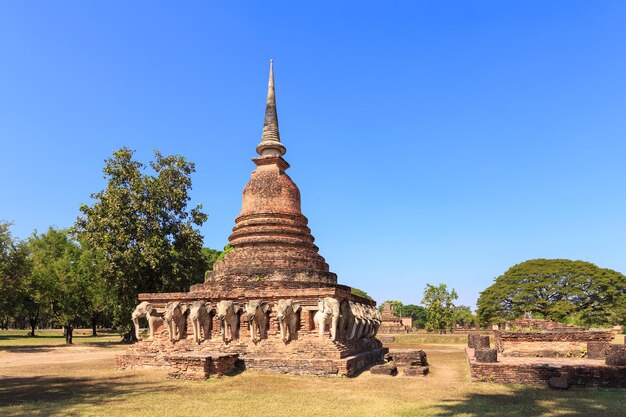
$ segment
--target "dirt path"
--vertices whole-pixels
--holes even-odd
[[[0,353],[0,371],[10,367],[38,364],[45,364],[64,363],[88,361],[112,358],[123,349],[116,347],[109,347],[105,348],[101,347],[83,346],[51,346],[49,347],[31,347],[9,351]]]

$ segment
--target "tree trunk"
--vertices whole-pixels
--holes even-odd
[[[96,313],[92,315],[91,319],[92,331],[92,335],[93,337],[97,337],[97,328],[96,330],[98,315],[100,314]]]
[[[70,325],[65,325],[64,328],[64,332],[66,346],[72,344],[73,331],[73,327]]]
[[[29,319],[31,330],[29,334],[29,336],[33,337],[35,336],[35,332],[37,321],[38,321],[39,311],[37,311],[37,312],[34,316],[30,316]]]

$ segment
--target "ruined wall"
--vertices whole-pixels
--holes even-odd
[[[477,363],[469,353],[467,357],[470,369],[471,377],[475,381],[509,384],[545,385],[551,377],[567,376],[570,385],[585,387],[626,387],[626,367],[610,366],[595,362],[587,365],[574,364],[570,365],[560,364],[558,366],[546,364],[520,363]]]
[[[595,331],[564,331],[541,332],[494,331],[495,341],[495,346],[499,353],[505,356],[528,356],[551,357],[583,357],[587,349],[587,342],[591,341],[598,342],[610,342],[613,338],[615,334],[609,332]]]

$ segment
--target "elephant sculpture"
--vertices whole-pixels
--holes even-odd
[[[382,316],[381,312],[377,309],[375,309],[375,328],[372,336],[376,336],[382,322]]]
[[[210,302],[200,300],[193,303],[190,308],[190,318],[193,326],[194,340],[199,344],[204,340],[210,339],[212,328],[212,319],[214,312],[212,311]]]
[[[217,317],[221,325],[221,333],[222,339],[225,343],[226,341],[227,326],[230,330],[230,341],[234,340],[239,338],[239,314],[241,309],[239,303],[228,300],[222,300],[217,303]]]
[[[185,330],[187,314],[189,309],[187,304],[177,301],[176,301],[166,303],[166,309],[164,315],[164,319],[169,331],[170,339],[172,342],[180,340]]]
[[[154,332],[156,327],[161,324],[163,319],[162,314],[158,313],[151,303],[144,301],[137,305],[132,314],[132,320],[134,325],[135,331],[135,335],[137,340],[141,340],[140,334],[139,319],[143,317],[147,318],[150,334],[148,340],[150,341],[154,339]]]
[[[335,341],[337,336],[337,331],[340,314],[340,308],[339,301],[330,297],[326,297],[318,302],[318,312],[315,313],[314,319],[319,328],[319,337],[322,338],[326,328],[326,324],[330,326],[331,341]]]
[[[364,306],[359,303],[354,303],[351,305],[352,309],[351,310],[354,316],[354,320],[349,339],[352,340],[356,339],[357,340],[361,338],[362,331],[365,325],[365,319]]]
[[[280,329],[281,337],[284,343],[297,338],[297,329],[298,317],[297,313],[301,308],[299,304],[291,299],[280,299],[275,306]],[[287,328],[289,331],[289,335],[287,335]]]
[[[269,309],[269,303],[259,300],[251,300],[244,305],[244,310],[249,323],[250,335],[253,342],[258,342],[259,340],[267,338],[267,313]]]
[[[366,306],[366,319],[368,323],[367,328],[365,333],[365,337],[369,337],[373,336],[375,329],[376,324],[375,315],[375,308],[371,306]]]
[[[354,302],[346,300],[343,300],[340,305],[340,316],[338,328],[338,333],[337,338],[348,340],[355,320],[352,309]]]

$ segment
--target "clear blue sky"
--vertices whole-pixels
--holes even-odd
[[[322,253],[343,283],[361,288],[377,299],[419,303],[425,283],[445,283],[458,290],[461,303],[473,305],[479,292],[513,264],[536,257],[582,259],[626,273],[626,2],[618,1],[470,1],[436,1],[392,2],[212,2],[160,2],[156,1],[56,2],[6,1],[0,3],[0,219],[14,222],[13,232],[24,239],[35,229],[72,226],[80,204],[104,187],[103,160],[122,145],[136,150],[138,158],[147,163],[153,149],[183,155],[197,164],[192,195],[211,217],[202,229],[207,247],[222,248],[240,210],[241,191],[254,167],[250,161],[261,135],[269,58],[274,57],[279,120],[291,176],[301,189],[304,211]]]

